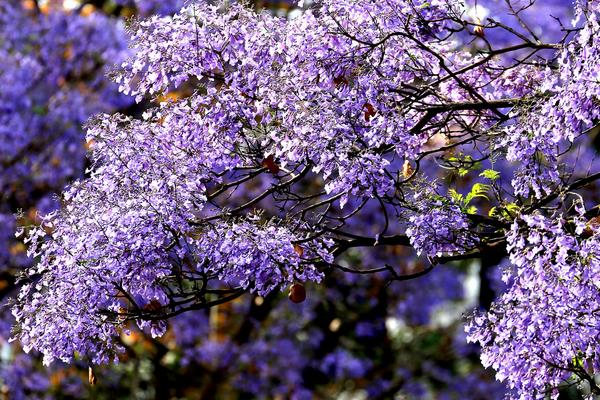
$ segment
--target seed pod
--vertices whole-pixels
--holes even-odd
[[[364,111],[364,117],[367,123],[368,122],[369,122],[372,117],[376,115],[376,113],[375,109],[373,105],[367,102],[368,103],[365,103],[363,107]]]
[[[262,166],[268,169],[272,174],[276,174],[278,173],[280,169],[278,165],[275,162],[273,155],[270,155],[262,161]]]
[[[147,304],[142,308],[146,311],[154,312],[160,310],[162,307],[161,303],[154,299]]]
[[[414,173],[414,170],[408,160],[405,160],[403,165],[402,172],[404,178],[407,179]]]
[[[479,37],[483,38],[485,35],[484,27],[480,25],[476,25],[474,29],[474,34]]]
[[[583,238],[587,239],[588,238],[594,235],[594,233],[600,230],[600,216],[597,216],[592,218],[588,221],[584,230],[582,233]]]
[[[349,83],[348,79],[344,76],[342,75],[340,75],[336,77],[335,76],[333,80],[335,87],[347,85]]]
[[[300,283],[295,283],[290,286],[289,290],[288,299],[294,303],[299,303],[303,302],[306,298],[306,291],[304,286]]]
[[[298,244],[294,244],[293,247],[296,254],[300,257],[302,257],[304,252],[304,251],[303,247]]]
[[[476,17],[475,20],[474,34],[479,37],[483,38],[485,36],[484,27],[483,27],[481,19],[478,17]]]
[[[97,381],[97,379],[91,366],[89,366],[88,371],[88,378],[89,384],[93,386],[96,385]]]

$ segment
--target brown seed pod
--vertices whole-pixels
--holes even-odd
[[[474,29],[474,34],[479,37],[483,38],[485,35],[484,27],[480,25],[476,25]]]
[[[162,307],[161,303],[154,299],[147,304],[142,308],[146,311],[154,312],[160,310]]]
[[[341,86],[348,85],[349,81],[348,80],[345,76],[341,75],[338,76],[333,79],[333,80],[335,87]]]
[[[582,237],[587,239],[588,238],[594,235],[594,233],[599,231],[600,229],[600,217],[596,215],[596,217],[591,218],[587,223],[585,228],[582,233]]]
[[[290,286],[289,290],[288,299],[294,303],[299,303],[303,302],[306,298],[306,291],[304,286],[300,283],[295,283]]]
[[[412,175],[414,172],[414,170],[409,161],[410,160],[405,160],[404,165],[403,163],[402,173],[404,178],[407,179],[412,176]]]
[[[126,321],[128,312],[128,309],[124,307],[120,306],[118,310],[117,318],[119,322],[123,322]]]
[[[376,113],[375,109],[373,105],[367,102],[368,103],[365,103],[363,107],[364,111],[364,117],[367,123],[368,122],[369,122],[372,117],[376,115]]]
[[[481,19],[479,17],[475,17],[475,25],[473,33],[477,36],[482,38],[485,36],[484,27],[483,27]]]
[[[304,252],[304,251],[303,247],[298,244],[295,244],[293,245],[295,253],[300,257],[302,257]]]
[[[88,371],[88,378],[89,384],[93,386],[96,385],[97,381],[97,379],[91,366],[89,366]]]
[[[270,155],[262,161],[262,166],[266,168],[273,174],[277,174],[280,170],[279,166],[276,164],[273,155]]]

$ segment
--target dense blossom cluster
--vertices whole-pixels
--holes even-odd
[[[231,6],[227,13],[219,13],[215,6],[196,5],[167,20],[152,18],[141,23],[132,40],[139,44],[135,58],[118,79],[126,93],[136,95],[139,101],[144,94],[158,93],[187,81],[191,75],[207,85],[207,93],[191,96],[189,111],[206,108],[200,115],[194,113],[193,118],[202,118],[207,135],[219,134],[219,141],[234,154],[233,146],[243,141],[260,156],[272,154],[284,165],[301,163],[308,159],[314,164],[313,170],[322,174],[327,192],[342,195],[343,203],[349,194],[385,193],[393,184],[384,172],[390,161],[381,148],[388,145],[398,157],[413,157],[426,140],[426,136],[409,132],[422,115],[414,110],[398,107],[399,96],[389,89],[433,72],[420,70],[421,64],[414,65],[414,69],[399,70],[397,66],[415,64],[415,58],[435,65],[433,55],[418,46],[418,41],[391,35],[395,26],[406,24],[409,10],[396,3],[383,8],[367,3],[331,4],[319,19],[309,12],[289,23],[264,14],[258,15],[240,6]],[[374,33],[359,39],[368,43],[386,39],[399,52],[383,58],[384,51],[340,35],[327,34],[332,30],[338,30],[350,36]],[[358,11],[376,16],[376,21],[358,20],[353,17]],[[441,4],[420,8],[430,13],[442,15]],[[159,35],[163,40],[150,46],[143,45]],[[425,40],[430,32],[412,32]],[[240,160],[234,159],[229,166],[234,168]],[[323,107],[324,104],[337,104],[337,107]],[[220,152],[221,158],[230,152]],[[378,61],[377,70],[371,66]]]
[[[513,267],[505,272],[505,279],[513,281],[506,293],[499,298],[488,314],[474,316],[468,328],[471,340],[477,341],[483,346],[482,361],[485,367],[492,366],[496,371],[499,379],[508,381],[509,385],[534,398],[551,391],[574,374],[580,380],[595,385],[593,377],[598,371],[597,337],[598,322],[598,254],[598,226],[586,224],[586,220],[580,215],[567,219],[561,215],[550,218],[540,215],[528,215],[514,222],[507,239],[511,262]]]
[[[37,263],[29,270],[13,309],[17,324],[14,337],[28,350],[40,350],[47,362],[80,358],[93,365],[114,361],[139,329],[153,338],[174,336],[187,365],[202,365],[209,373],[208,396],[219,392],[213,387],[231,371],[230,385],[258,397],[266,393],[309,398],[317,389],[308,382],[352,380],[374,398],[401,393],[426,398],[432,382],[410,381],[417,374],[408,367],[391,375],[371,360],[378,357],[401,363],[402,338],[389,327],[435,325],[438,303],[464,303],[465,265],[432,267],[424,264],[480,258],[480,296],[495,285],[488,266],[508,255],[503,292],[487,311],[478,311],[467,327],[470,340],[482,345],[482,361],[514,390],[509,396],[526,398],[559,393],[560,387],[575,382],[586,392],[600,394],[593,377],[597,372],[598,246],[597,223],[582,206],[598,200],[586,190],[599,178],[591,145],[599,117],[598,43],[600,7],[597,2],[576,1],[574,22],[567,21],[544,37],[532,24],[531,13],[540,3],[507,2],[508,14],[498,18],[482,15],[480,5],[456,0],[323,1],[287,20],[237,4],[193,2],[168,18],[156,16],[130,24],[133,55],[112,75],[123,92],[139,102],[155,102],[140,118],[119,114],[97,116],[87,124],[87,146],[90,150],[89,177],[73,182],[60,198],[61,208],[44,216],[40,226],[21,228]],[[21,132],[74,132],[89,113],[106,109],[104,99],[69,93],[43,97],[49,91],[22,79],[7,104],[7,164],[30,142]],[[66,167],[43,152],[35,153],[51,168],[41,168],[32,157],[14,167],[23,173],[2,188],[40,180],[53,188],[76,176],[83,165],[82,148],[60,139],[49,151],[77,153],[80,165]],[[31,37],[2,31],[11,47],[1,50],[16,67],[0,73],[0,81],[14,81],[14,70],[61,83],[62,72],[50,73],[30,55]],[[447,366],[424,344],[425,369],[448,389],[447,396],[460,395]],[[322,284],[321,303],[309,297],[303,305],[275,302],[277,292],[290,286],[303,289]],[[459,380],[476,393],[502,389],[475,371],[462,372]],[[61,58],[87,54],[76,38],[47,45]],[[246,317],[236,326],[234,317],[222,322],[233,334],[212,331],[214,315],[225,306]],[[14,110],[29,110],[33,121],[53,129],[17,127]],[[172,13],[173,9],[138,1],[119,3],[146,12]],[[90,67],[85,56],[67,76],[103,69],[103,61]],[[119,56],[102,47],[93,60]],[[474,348],[457,345],[450,353],[472,354]],[[353,318],[342,321],[330,309],[337,307]],[[89,83],[95,94],[106,84],[99,80]],[[278,374],[290,360],[300,367]],[[382,345],[376,349],[357,345],[360,341]],[[437,290],[421,291],[418,284],[435,286]],[[400,282],[430,273],[419,282]],[[357,338],[346,345],[340,336]],[[414,252],[429,258],[414,261]],[[452,329],[438,321],[437,330]]]
[[[409,238],[418,255],[422,253],[431,257],[439,256],[450,253],[463,253],[473,248],[478,243],[478,238],[475,234],[469,230],[469,223],[465,214],[458,205],[450,204],[443,204],[438,201],[426,205],[422,211],[413,215],[409,218],[409,227],[405,230]]]
[[[598,35],[600,28],[598,21],[598,4],[590,3],[588,7],[580,6],[578,10],[578,19],[585,19],[584,24],[576,39],[562,49],[557,61],[558,71],[543,70],[538,73],[528,73],[528,80],[537,80],[537,90],[544,95],[538,102],[526,105],[528,112],[524,113],[518,122],[503,131],[503,145],[507,146],[507,160],[518,161],[522,163],[513,182],[516,194],[528,196],[531,190],[537,198],[551,193],[560,179],[560,157],[566,150],[567,142],[572,142],[594,124],[598,119],[598,108],[597,104],[600,87],[598,80],[599,68],[597,54],[599,46]]]
[[[322,278],[322,274],[311,264],[306,265],[302,260],[316,257],[332,260],[325,247],[317,243],[305,242],[302,246],[293,244],[294,234],[285,228],[274,224],[258,227],[250,221],[243,223],[235,223],[212,227],[209,231],[203,232],[201,238],[192,242],[204,256],[207,270],[215,274],[223,281],[233,286],[238,286],[255,291],[260,295],[265,295],[286,283],[291,284],[296,281],[314,281],[319,282]]]

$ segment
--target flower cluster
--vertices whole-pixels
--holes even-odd
[[[411,244],[419,255],[423,254],[430,257],[438,257],[445,254],[464,253],[477,245],[479,239],[475,232],[470,229],[470,225],[466,215],[457,204],[444,204],[439,201],[427,204],[423,207],[423,211],[415,213],[409,217],[408,227],[406,233],[410,240]]]
[[[560,182],[561,174],[560,157],[574,140],[593,126],[599,117],[598,100],[600,96],[600,82],[598,78],[598,58],[600,25],[598,21],[600,9],[595,2],[585,6],[583,1],[577,8],[577,20],[582,21],[580,31],[576,38],[563,47],[558,55],[557,72],[551,72],[548,66],[539,65],[538,72],[531,74],[538,81],[537,90],[542,96],[540,100],[523,106],[515,115],[519,115],[517,123],[511,124],[503,130],[503,134],[499,144],[506,149],[506,160],[521,163],[513,181],[515,194],[526,196],[533,195],[540,198],[552,192]]]
[[[341,2],[323,2],[320,18],[309,12],[289,22],[263,14],[257,15],[241,6],[233,5],[222,13],[214,6],[199,4],[184,9],[171,19],[152,18],[140,23],[132,38],[137,50],[135,58],[124,64],[124,70],[117,79],[125,93],[136,95],[137,100],[178,87],[192,76],[206,86],[207,94],[200,95],[208,132],[227,133],[230,145],[251,139],[266,154],[274,154],[283,165],[310,160],[314,165],[313,170],[327,179],[325,191],[335,194],[342,193],[345,202],[349,194],[362,195],[381,194],[391,189],[392,182],[385,172],[390,157],[383,149],[387,147],[400,157],[414,155],[425,142],[428,134],[410,131],[424,114],[411,106],[404,109],[397,107],[402,97],[391,90],[426,75],[439,73],[437,69],[424,69],[418,59],[434,64],[434,56],[418,44],[429,40],[434,50],[443,50],[447,45],[433,40],[430,30],[444,27],[429,26],[427,32],[411,31],[412,39],[393,34],[394,30],[407,24],[412,8],[404,1],[388,3],[382,10],[379,3]],[[422,4],[423,19],[443,20],[444,12],[441,2]],[[380,41],[394,50],[384,53],[384,49],[368,45]],[[359,17],[370,13],[374,20]],[[407,65],[405,69],[398,69],[396,65]],[[162,37],[158,43],[153,37]]]
[[[264,296],[276,288],[282,288],[284,284],[291,284],[297,281],[321,281],[323,275],[313,265],[302,261],[311,259],[332,260],[326,247],[318,243],[292,244],[296,240],[300,240],[289,229],[269,223],[259,228],[250,222],[235,223],[209,227],[196,239],[190,242],[197,249],[200,259],[204,259],[207,271],[215,274],[223,281],[232,286],[240,286]]]
[[[586,221],[580,215],[568,220],[565,216],[546,217],[536,214],[525,216],[514,222],[508,237],[508,247],[513,268],[505,272],[504,281],[512,280],[510,287],[494,304],[489,313],[476,313],[467,328],[470,340],[480,343],[482,347],[482,362],[485,367],[493,367],[497,372],[497,378],[507,382],[508,386],[516,389],[522,398],[535,398],[547,393],[559,394],[556,388],[573,375],[583,382],[599,372],[597,332],[599,322],[596,311],[599,307],[598,269],[600,252],[597,227],[586,225]]]

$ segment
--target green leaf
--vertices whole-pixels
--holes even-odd
[[[465,205],[469,204],[473,199],[478,198],[484,198],[488,200],[489,200],[487,193],[489,191],[490,187],[489,185],[481,183],[475,183],[472,188],[470,192],[466,195],[465,200]]]
[[[470,169],[469,168],[465,168],[461,167],[458,169],[458,173],[460,177],[463,177],[469,173]]]
[[[500,177],[500,173],[497,171],[490,169],[486,169],[478,176],[480,176],[493,181],[499,178]]]
[[[477,207],[473,206],[469,206],[466,210],[467,215],[468,214],[473,214],[471,215],[477,214],[478,210]]]
[[[448,193],[450,197],[455,203],[459,204],[463,204],[464,200],[464,199],[463,195],[459,193],[454,189],[450,188],[448,191]]]
[[[508,212],[514,215],[514,214],[518,214],[520,210],[520,207],[514,203],[509,203],[504,206],[504,207]]]
[[[33,106],[32,109],[33,113],[37,115],[43,116],[47,114],[47,111],[46,107],[39,105],[35,105],[37,106]]]

